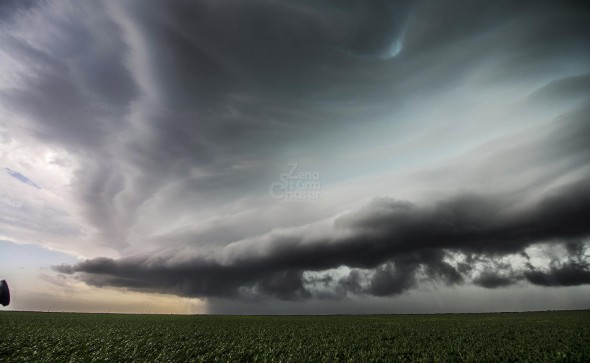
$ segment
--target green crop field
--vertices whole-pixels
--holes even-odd
[[[210,362],[325,362],[456,361],[590,361],[590,311],[480,314],[409,315],[373,316],[200,316],[89,314],[13,312],[0,312],[0,362],[85,362],[90,361],[131,362],[175,362],[179,361]]]

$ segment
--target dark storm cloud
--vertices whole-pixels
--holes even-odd
[[[344,229],[351,232],[344,237],[319,239],[304,242],[304,235],[274,237],[270,242],[251,245],[246,242],[238,242],[222,249],[219,255],[183,257],[182,262],[175,262],[179,257],[159,257],[129,258],[115,260],[103,258],[86,261],[74,266],[57,266],[56,270],[63,273],[82,273],[81,278],[88,283],[101,286],[106,285],[153,291],[163,291],[188,296],[206,297],[215,296],[247,296],[246,289],[253,289],[254,293],[286,299],[297,299],[311,296],[304,284],[302,271],[322,271],[342,266],[375,270],[366,286],[360,283],[361,277],[357,271],[340,280],[338,289],[358,293],[382,296],[399,294],[417,285],[419,279],[425,278],[451,285],[464,282],[467,269],[454,266],[444,258],[456,253],[494,258],[518,253],[531,245],[552,240],[569,240],[589,237],[590,229],[585,217],[590,211],[590,188],[585,181],[554,191],[541,201],[524,209],[512,211],[510,199],[501,197],[458,197],[427,208],[389,199],[377,199],[360,211],[340,218],[335,222],[335,231]],[[541,272],[531,269],[524,272],[524,278],[534,284],[552,286],[568,286],[588,283],[588,263],[582,246],[574,247],[567,245],[572,261]],[[523,277],[505,278],[485,273],[472,281],[478,285],[490,288],[505,286]]]
[[[129,2],[113,5],[99,2],[83,5],[74,3],[44,1],[29,9],[19,5],[20,17],[3,16],[4,28],[18,30],[2,34],[4,52],[28,70],[15,84],[0,91],[1,101],[12,111],[25,118],[32,133],[45,142],[54,142],[76,153],[80,167],[75,185],[87,219],[114,248],[125,247],[126,229],[137,220],[135,213],[149,198],[172,183],[179,185],[179,201],[190,195],[213,204],[227,202],[253,189],[260,193],[260,180],[269,180],[278,173],[275,161],[286,150],[300,147],[301,139],[311,144],[327,130],[356,124],[356,120],[382,114],[390,107],[389,103],[343,106],[339,101],[356,98],[369,101],[373,92],[365,90],[381,75],[369,75],[372,66],[346,53],[378,57],[400,34],[410,7],[407,2],[392,3],[381,1],[357,2],[177,1],[161,3]],[[20,36],[32,30],[31,40]]]
[[[493,2],[331,1],[174,1],[160,2],[91,3],[85,5],[45,1],[30,8],[11,2],[4,6],[11,15],[17,6],[23,17],[3,16],[5,29],[22,27],[25,33],[39,23],[52,37],[34,33],[31,41],[23,40],[18,33],[6,32],[2,37],[4,50],[27,67],[28,74],[15,85],[2,90],[0,96],[9,109],[27,117],[31,129],[40,140],[56,142],[76,152],[80,165],[76,186],[87,219],[105,235],[118,250],[125,245],[126,231],[137,219],[136,212],[149,198],[173,183],[179,188],[177,201],[192,195],[213,204],[229,201],[250,191],[261,192],[261,183],[278,174],[276,161],[288,154],[303,158],[322,153],[322,147],[345,148],[337,133],[369,128],[373,120],[390,112],[408,99],[448,89],[485,63],[495,64],[499,70],[513,70],[524,64],[531,69],[517,72],[530,77],[548,61],[588,54],[578,43],[587,43],[584,14],[570,4],[558,6],[550,2]],[[508,78],[493,72],[480,75],[489,82]],[[399,43],[399,54],[387,58],[392,46]],[[503,64],[497,64],[495,54],[503,52]],[[564,38],[572,39],[571,48],[561,44]],[[32,14],[28,24],[24,14]],[[548,30],[558,28],[558,36]],[[544,37],[535,36],[542,29]]]
[[[484,5],[468,1],[419,3],[400,1],[337,2],[333,1],[220,1],[173,1],[162,3],[128,2],[124,7],[143,35],[148,69],[166,113],[152,121],[158,129],[158,145],[167,157],[187,158],[188,149],[201,151],[191,154],[201,162],[224,157],[236,149],[254,152],[259,140],[265,148],[269,141],[290,141],[293,130],[303,132],[301,124],[336,123],[340,126],[372,111],[377,114],[389,110],[391,99],[374,101],[385,89],[376,84],[377,79],[390,92],[399,97],[408,91],[408,80],[418,72],[427,74],[429,90],[436,83],[445,84],[444,79],[437,80],[432,78],[454,75],[468,63],[475,65],[486,55],[503,47],[511,50],[525,42],[531,49],[553,50],[553,38],[533,43],[530,39],[510,40],[505,33],[493,33],[498,29],[511,30],[505,25],[529,8],[504,2]],[[54,19],[65,35],[56,50],[46,49],[33,56],[44,68],[26,91],[52,89],[56,91],[36,94],[20,94],[17,104],[44,96],[51,98],[37,100],[39,112],[51,111],[62,122],[77,121],[75,125],[53,125],[61,133],[69,129],[78,134],[100,136],[82,127],[90,127],[97,121],[64,116],[63,112],[82,109],[88,114],[99,114],[77,90],[89,90],[100,97],[93,104],[120,102],[109,108],[124,106],[137,97],[134,83],[122,58],[129,50],[122,41],[121,28],[99,16],[105,12],[100,5],[94,5],[100,27],[110,31],[99,38],[82,19],[89,10],[74,9],[74,15],[80,11],[80,20]],[[368,56],[379,53],[401,34],[403,28],[408,28],[407,53],[392,62],[357,60],[333,49],[337,48]],[[561,7],[541,17],[522,22],[526,34],[532,34],[550,18],[561,25],[580,24],[583,19],[570,19],[573,9]],[[322,99],[340,101],[352,99],[369,103],[370,107],[337,107],[315,102]],[[486,52],[479,57],[464,57],[464,53],[448,48],[449,43],[463,46],[465,53]],[[421,55],[438,59],[426,69],[415,61],[424,61]],[[580,34],[575,25],[558,27],[564,32]],[[540,12],[550,5],[536,3],[535,11]],[[106,46],[92,50],[105,39],[111,39]],[[489,37],[475,43],[478,35],[489,33]],[[533,56],[521,63],[535,63]],[[74,71],[64,77],[66,68]],[[219,142],[207,144],[209,138]]]
[[[497,51],[496,47],[516,47],[515,41],[506,45],[504,34],[493,36],[478,44],[465,44],[470,39],[508,23],[513,6],[475,4],[468,2],[421,4],[410,6],[410,2],[368,1],[360,3],[324,1],[304,2],[173,1],[164,3],[129,2],[124,6],[144,35],[148,67],[161,104],[168,111],[152,120],[159,138],[147,151],[159,150],[161,154],[154,167],[163,167],[161,160],[175,159],[204,163],[220,162],[239,150],[249,156],[261,157],[268,151],[269,143],[288,142],[305,135],[305,125],[337,123],[341,126],[371,112],[378,114],[390,110],[390,98],[380,101],[385,90],[401,98],[408,90],[408,77],[424,71],[423,65],[414,65],[424,52],[427,57],[437,56],[438,62],[428,69],[428,90],[436,83],[446,84],[442,78],[464,67],[446,47],[449,42],[467,45],[468,52]],[[67,37],[61,40],[62,53],[76,63],[57,60],[57,54],[44,54],[60,69],[45,68],[26,90],[14,94],[11,103],[22,104],[33,98],[35,107],[28,110],[56,120],[51,126],[58,134],[75,133],[81,137],[99,137],[104,127],[96,128],[97,121],[71,112],[78,110],[86,115],[102,115],[96,104],[118,100],[125,106],[136,97],[135,86],[121,57],[129,50],[117,40],[122,38],[119,27],[106,21],[100,29],[109,29],[113,34],[96,39],[82,20],[70,23],[57,19]],[[400,54],[400,59],[390,63],[361,61],[333,49],[337,48],[365,55],[378,55],[387,44],[399,36],[402,28],[418,27],[407,40],[408,55]],[[367,107],[333,107],[316,100],[351,100],[366,103]],[[108,48],[86,49],[83,44],[98,44],[105,38],[113,39]],[[81,89],[93,91],[103,99],[88,100]],[[530,20],[527,31],[534,31],[542,20]],[[432,18],[435,12],[439,23],[418,20],[423,17]],[[473,57],[463,57],[461,62],[478,63]],[[63,69],[75,69],[70,76],[63,77]],[[101,7],[96,4],[94,11],[101,14]],[[571,13],[563,8],[558,13]]]
[[[0,3],[0,14],[4,14],[0,19],[6,17],[10,17],[14,15],[17,15],[19,11],[25,11],[29,10],[36,4],[40,2],[39,0],[5,0]]]
[[[334,50],[334,47],[361,52],[370,42],[380,37],[395,37],[398,25],[390,24],[405,13],[408,6],[402,3],[394,6],[382,1],[336,3],[332,2],[205,1],[191,2],[176,1],[171,3],[127,3],[126,10],[145,36],[145,46],[150,57],[145,58],[155,88],[163,91],[156,94],[166,113],[148,116],[158,136],[153,145],[138,146],[152,163],[145,166],[154,169],[166,168],[170,172],[181,175],[194,164],[213,172],[209,179],[196,181],[186,186],[192,189],[205,190],[243,186],[255,179],[269,174],[258,166],[250,172],[222,172],[240,161],[258,160],[262,162],[272,160],[278,144],[285,150],[301,142],[301,138],[313,138],[327,128],[347,126],[361,117],[379,114],[390,108],[387,104],[374,104],[370,107],[331,105],[323,100],[357,97],[370,100],[363,88],[379,76],[375,73],[370,81],[365,78],[370,66]],[[175,159],[174,167],[167,165],[166,160]]]
[[[64,3],[56,5],[47,1],[40,1],[26,11],[24,6],[19,6],[20,16],[5,23],[3,27],[8,30],[0,38],[6,53],[16,60],[14,75],[22,77],[17,84],[4,87],[0,92],[1,100],[9,109],[27,117],[33,124],[33,130],[40,139],[57,142],[70,148],[95,150],[105,144],[106,138],[121,130],[124,125],[122,118],[130,101],[137,95],[137,90],[123,63],[126,47],[121,40],[121,32],[117,25],[106,17],[103,7],[95,2],[86,6]],[[36,39],[26,39],[26,29],[22,32],[12,31],[13,27],[21,26],[33,28],[38,25],[45,27],[45,31],[56,36],[50,37],[46,34],[35,34]],[[19,67],[26,67],[27,74],[19,74]],[[96,33],[92,27],[100,27],[101,33]]]
[[[473,280],[473,284],[486,288],[495,288],[509,286],[515,283],[516,281],[513,277],[501,276],[494,273],[487,272],[482,274]]]
[[[585,284],[590,284],[590,264],[589,257],[586,253],[585,245],[580,241],[570,241],[564,245],[569,255],[568,261],[562,262],[552,260],[548,271],[540,271],[529,264],[529,269],[524,272],[524,278],[529,282],[536,285],[547,286],[573,286]]]
[[[573,286],[586,284],[590,284],[590,269],[587,262],[579,263],[569,262],[555,266],[551,266],[549,271],[538,271],[534,270],[525,272],[524,276],[531,284],[546,286]]]
[[[86,220],[99,231],[104,243],[132,257],[91,259],[73,266],[61,265],[55,270],[76,275],[89,284],[177,294],[182,296],[255,298],[267,296],[288,300],[355,295],[389,296],[401,294],[424,283],[452,285],[471,283],[491,289],[525,282],[546,286],[587,285],[589,269],[585,252],[566,243],[569,261],[521,269],[497,262],[540,243],[560,244],[589,237],[590,227],[584,217],[590,212],[590,189],[586,183],[590,134],[587,120],[589,40],[588,11],[579,2],[522,1],[286,1],[157,1],[72,3],[46,0],[27,7],[16,2],[0,2],[2,52],[12,58],[17,80],[0,89],[0,103],[16,115],[39,141],[57,143],[76,155],[78,165],[73,183]],[[525,135],[518,145],[494,146],[477,162],[475,184],[506,175],[522,181],[515,190],[490,193],[459,192],[430,205],[379,197],[360,211],[339,217],[332,227],[333,235],[318,237],[303,231],[244,239],[209,251],[187,252],[173,243],[157,253],[140,255],[145,234],[135,233],[138,245],[129,248],[130,230],[144,219],[150,203],[160,203],[162,219],[175,210],[186,211],[181,219],[195,221],[192,210],[217,206],[245,195],[266,193],[269,180],[278,175],[279,159],[321,159],[329,152],[337,157],[359,148],[354,142],[356,135],[372,130],[378,119],[388,116],[393,124],[405,121],[390,115],[412,102],[427,110],[433,97],[453,92],[466,84],[479,91],[507,84],[506,89],[524,87],[530,109],[552,102],[580,102],[559,115],[566,126],[539,127],[545,134]],[[308,277],[307,272],[323,272],[345,266],[351,269],[343,276]],[[423,172],[424,179],[441,180],[447,169]],[[487,264],[483,271],[476,270],[476,263]],[[551,184],[563,186],[545,193]],[[149,230],[157,235],[168,228]],[[147,221],[158,224],[158,215]]]

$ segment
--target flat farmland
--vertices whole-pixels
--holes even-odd
[[[563,361],[590,362],[590,311],[472,314],[334,316],[212,316],[91,314],[20,312],[0,311],[0,362],[285,362],[350,362],[433,361]]]

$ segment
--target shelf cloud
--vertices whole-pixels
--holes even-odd
[[[590,207],[590,122],[590,13],[581,1],[451,1],[215,0],[151,2],[137,1],[46,1],[7,1],[0,3],[0,162],[4,170],[0,195],[0,236],[3,240],[38,245],[78,256],[81,262],[53,266],[63,278],[90,286],[171,294],[183,297],[258,302],[312,301],[327,306],[355,299],[394,298],[414,292],[479,287],[501,294],[534,286],[565,289],[590,283],[588,214]]]
[[[369,294],[381,296],[399,294],[415,286],[421,276],[453,285],[468,282],[473,270],[472,264],[445,259],[460,253],[467,261],[485,258],[493,260],[503,256],[525,253],[526,247],[549,241],[561,241],[568,249],[567,262],[551,264],[546,271],[530,264],[520,272],[509,265],[497,269],[510,275],[503,277],[484,271],[471,282],[489,288],[511,285],[523,279],[539,286],[570,286],[590,283],[590,269],[585,248],[579,241],[590,233],[590,229],[583,215],[590,210],[590,189],[586,183],[568,186],[521,211],[511,211],[513,201],[473,196],[460,196],[428,208],[420,208],[411,203],[389,199],[377,199],[359,211],[336,219],[331,234],[322,238],[309,238],[304,233],[279,233],[230,244],[208,255],[182,255],[131,257],[117,260],[100,258],[85,261],[73,266],[54,266],[55,270],[65,273],[83,272],[82,279],[90,284],[120,286],[199,297],[239,296],[243,289],[246,295],[252,291],[285,299],[313,297],[306,287],[305,271],[324,271],[344,266],[356,269],[375,269],[366,286],[362,284],[359,272],[355,269],[340,279],[334,291]]]

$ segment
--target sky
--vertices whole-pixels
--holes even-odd
[[[141,1],[7,0],[0,2],[0,279],[6,279],[13,293],[9,310],[156,313],[274,314],[421,313],[590,309],[590,11],[583,1],[388,0],[201,0]]]

